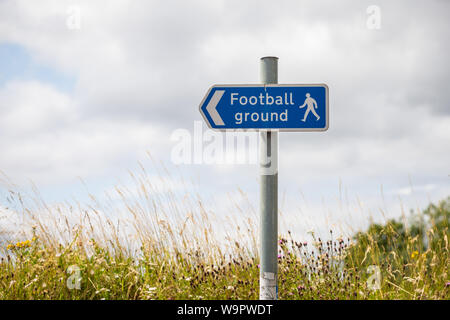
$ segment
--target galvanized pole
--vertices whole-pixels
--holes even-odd
[[[260,131],[259,136],[259,144],[260,162],[259,166],[260,172],[260,227],[261,231],[260,236],[261,245],[260,256],[260,300],[276,300],[278,296],[277,274],[278,258],[277,260],[278,240],[278,137],[278,131]],[[261,83],[266,84],[274,84],[278,83],[278,57],[262,57],[260,63],[260,75]]]

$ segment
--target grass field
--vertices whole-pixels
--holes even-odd
[[[163,199],[150,198],[151,186],[136,178],[141,191],[136,197],[144,201],[131,200],[124,190],[118,189],[130,220],[132,236],[123,238],[118,230],[119,226],[107,219],[102,220],[97,208],[49,207],[36,200],[34,206],[27,206],[19,193],[10,191],[9,201],[21,204],[21,213],[27,215],[32,223],[32,230],[28,237],[8,244],[1,249],[0,276],[0,299],[258,299],[259,267],[255,225],[239,231],[241,238],[229,242],[227,246],[221,246],[211,228],[211,219],[201,208],[201,203],[196,203],[196,211],[174,195],[165,195]],[[374,225],[367,231],[343,239],[330,230],[326,240],[313,236],[313,241],[292,238],[290,231],[279,239],[279,299],[450,299],[448,222],[450,211],[450,200],[431,206],[421,213],[421,224],[407,227],[393,220],[384,225]],[[82,219],[77,223],[71,222],[61,213],[65,211],[77,210],[82,213]],[[161,200],[172,204],[170,211],[159,210]],[[46,220],[35,214],[39,208],[47,213]]]

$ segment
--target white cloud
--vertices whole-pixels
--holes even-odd
[[[37,82],[10,82],[4,87],[0,89],[0,107],[1,111],[0,126],[0,133],[2,137],[10,135],[19,135],[17,136],[40,134],[47,132],[59,127],[63,127],[72,121],[76,120],[76,116],[72,100],[64,94],[57,91],[50,86]]]
[[[109,172],[119,165],[127,163],[130,158],[136,161],[150,147],[155,150],[165,143],[163,129],[153,126],[116,120],[110,121],[97,118],[85,118],[73,97],[62,93],[49,86],[35,82],[15,82],[9,84],[0,90],[0,147],[2,155],[0,159],[0,167],[2,171],[21,182],[31,179],[39,185],[70,181],[77,177],[101,176]]]
[[[405,196],[408,196],[412,194],[413,190],[430,192],[436,188],[436,185],[430,184],[426,184],[428,185],[421,186],[417,186],[413,188],[414,187],[404,187],[397,190],[396,191],[397,194]]]

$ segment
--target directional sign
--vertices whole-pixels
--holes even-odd
[[[324,84],[311,84],[307,85],[299,84],[257,84],[255,85],[214,85],[208,91],[200,105],[200,111],[210,128],[218,130],[242,130],[246,129],[263,130],[276,129],[280,131],[326,131],[329,125],[328,98],[328,86]]]

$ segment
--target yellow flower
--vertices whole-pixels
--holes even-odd
[[[14,245],[15,244],[11,244],[7,247],[9,247],[9,249],[18,248],[22,248],[31,247],[31,242],[30,240],[27,240],[22,242],[18,242]]]
[[[14,249],[15,245],[14,247],[14,244],[8,244],[7,249],[10,250]]]
[[[413,251],[411,255],[411,259],[412,257],[413,259],[417,257],[419,254],[420,253],[416,250],[417,251]]]

